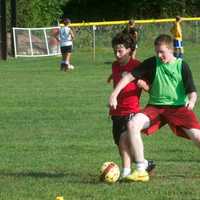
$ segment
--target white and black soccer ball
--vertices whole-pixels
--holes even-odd
[[[100,180],[105,182],[108,183],[113,183],[117,182],[120,176],[120,170],[117,164],[111,161],[110,161],[103,163],[103,164],[100,170]]]

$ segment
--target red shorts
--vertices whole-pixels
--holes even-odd
[[[174,133],[178,136],[184,137],[189,139],[189,138],[182,128],[191,129],[191,128],[200,129],[200,124],[196,116],[193,111],[189,110],[185,107],[183,106],[179,107],[165,106],[156,106],[148,105],[140,112],[146,115],[150,118],[150,123],[151,121],[150,127],[145,130],[144,129],[145,134],[150,135],[152,134],[166,124],[168,124]]]

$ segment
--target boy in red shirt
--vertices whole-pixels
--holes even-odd
[[[118,104],[116,109],[110,108],[109,112],[111,116],[113,123],[113,138],[115,143],[118,147],[119,151],[122,161],[122,173],[121,177],[127,177],[131,172],[131,163],[135,160],[131,154],[129,144],[129,139],[127,133],[127,124],[129,120],[131,120],[134,115],[140,110],[140,106],[139,101],[142,89],[148,90],[148,86],[145,81],[140,79],[129,83],[120,93],[118,97]],[[113,85],[115,89],[115,87],[123,76],[130,72],[141,63],[137,60],[131,57],[133,49],[135,42],[129,34],[122,33],[118,33],[112,40],[112,45],[116,59],[112,65],[112,75],[108,79],[109,83],[112,77],[113,81]],[[146,165],[146,169],[149,173],[155,166],[154,161],[149,161],[145,160]]]

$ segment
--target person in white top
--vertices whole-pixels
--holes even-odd
[[[72,30],[69,26],[70,22],[71,23],[70,19],[66,18],[62,20],[63,26],[60,27],[59,36],[59,38],[57,38],[60,42],[60,46],[62,55],[61,68],[59,69],[66,71],[69,69],[73,69],[74,68],[70,63],[71,56],[73,47],[73,44],[74,34]]]

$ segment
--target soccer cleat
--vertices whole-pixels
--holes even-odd
[[[125,175],[126,174],[121,174],[120,178],[119,179],[120,181],[124,181],[122,180],[127,179],[125,178],[131,174],[130,172],[129,174]]]
[[[152,174],[156,166],[156,165],[153,160],[148,160],[148,165],[146,169],[146,170],[149,174],[150,176]]]
[[[125,177],[124,180],[128,181],[139,182],[148,182],[149,180],[149,175],[147,171],[139,171],[135,170],[131,175]]]

